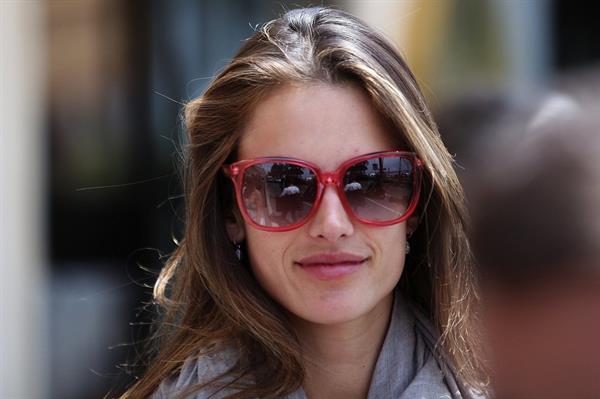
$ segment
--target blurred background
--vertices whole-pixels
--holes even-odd
[[[179,0],[130,1],[108,0],[0,0],[0,93],[1,127],[0,188],[2,273],[0,335],[0,398],[99,398],[114,388],[116,393],[133,378],[121,366],[135,361],[152,317],[151,288],[157,273],[180,234],[182,207],[178,168],[182,143],[181,105],[200,93],[256,26],[277,16],[286,9],[316,2],[256,0]],[[474,93],[503,92],[518,97],[552,82],[560,74],[592,68],[600,62],[600,23],[584,3],[565,0],[446,0],[340,1],[322,2],[349,11],[382,30],[398,47],[417,76],[435,111],[443,115],[453,103]]]

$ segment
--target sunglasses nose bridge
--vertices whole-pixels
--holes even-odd
[[[321,195],[324,195],[327,186],[333,186],[334,189],[342,202],[343,204],[342,195],[343,195],[340,191],[340,178],[338,172],[334,171],[334,172],[320,172],[320,178],[322,186],[322,190]],[[318,202],[320,203],[320,199]]]
[[[326,186],[329,185],[337,185],[338,183],[338,178],[335,172],[323,172],[321,176],[322,183]]]

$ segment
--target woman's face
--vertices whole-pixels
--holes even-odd
[[[357,221],[347,214],[334,187],[327,185],[317,213],[298,229],[284,232],[269,232],[256,229],[246,224],[236,238],[246,237],[251,266],[258,281],[269,294],[292,314],[306,321],[322,324],[334,324],[355,320],[369,315],[390,300],[392,291],[400,277],[404,266],[407,226],[406,222],[384,227],[368,226]],[[348,85],[311,84],[294,86],[289,85],[277,89],[258,105],[244,129],[239,148],[239,159],[273,156],[284,156],[302,159],[313,163],[323,171],[333,171],[344,161],[362,154],[399,148],[390,129],[372,106],[368,97],[359,87]],[[310,257],[325,254],[343,257],[350,255],[364,261],[347,267],[310,267]]]

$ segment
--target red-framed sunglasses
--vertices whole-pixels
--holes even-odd
[[[297,159],[284,157],[268,157],[244,160],[223,166],[224,173],[233,181],[238,205],[246,222],[258,229],[269,231],[286,231],[300,227],[317,211],[324,191],[327,185],[335,185],[338,195],[347,213],[359,221],[368,225],[385,226],[404,221],[413,213],[418,203],[421,182],[422,164],[415,153],[400,151],[384,151],[367,154],[349,159],[341,164],[334,172],[324,172],[312,163]]]

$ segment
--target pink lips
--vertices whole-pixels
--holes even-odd
[[[303,258],[296,262],[302,269],[320,280],[329,280],[338,279],[355,272],[370,258],[348,253],[338,252],[334,253],[319,253]]]

